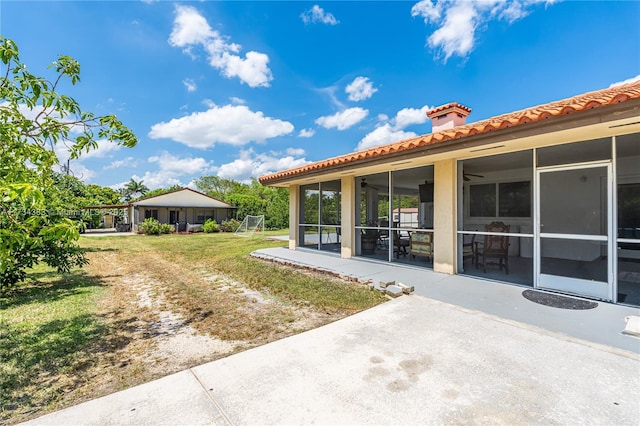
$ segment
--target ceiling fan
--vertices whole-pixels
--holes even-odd
[[[472,176],[473,177],[484,178],[484,177],[485,176],[476,174],[468,173],[463,172],[463,180],[466,181],[470,181]]]
[[[375,190],[378,190],[379,188],[375,186],[371,185],[370,185],[365,181],[367,180],[363,178],[360,183],[361,188],[364,188],[369,187]]]

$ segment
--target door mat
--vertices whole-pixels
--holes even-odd
[[[525,298],[533,302],[547,306],[559,308],[563,309],[582,310],[592,309],[597,307],[599,303],[564,296],[555,294],[531,290],[525,290],[522,294]]]

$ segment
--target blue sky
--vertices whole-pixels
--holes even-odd
[[[189,184],[203,174],[244,181],[265,174],[432,131],[425,114],[427,109],[456,100],[472,109],[469,122],[602,88],[640,75],[640,1],[449,1],[391,2],[211,1],[189,2],[157,1],[0,1],[0,33],[18,42],[21,58],[33,73],[52,77],[46,67],[60,54],[72,56],[81,63],[81,83],[75,86],[65,85],[61,90],[77,99],[84,109],[99,114],[116,114],[139,137],[139,145],[131,150],[100,142],[98,150],[70,163],[74,174],[87,182],[116,187],[132,177],[153,188]],[[62,146],[57,153],[64,162],[66,153]]]

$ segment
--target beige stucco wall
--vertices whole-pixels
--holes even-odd
[[[289,249],[295,250],[299,239],[300,208],[300,186],[295,184],[289,187]]]
[[[457,162],[453,159],[439,161],[434,163],[434,176],[435,180],[434,191],[434,271],[452,274],[455,272],[456,260],[456,232],[457,210],[456,172]]]
[[[355,222],[355,192],[356,188],[355,183],[355,178],[352,176],[348,176],[341,179],[341,258],[349,258],[355,255]]]

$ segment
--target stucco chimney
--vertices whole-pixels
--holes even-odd
[[[465,124],[466,118],[471,112],[471,109],[456,102],[452,102],[429,110],[426,114],[432,121],[432,131],[433,133],[454,128]]]

